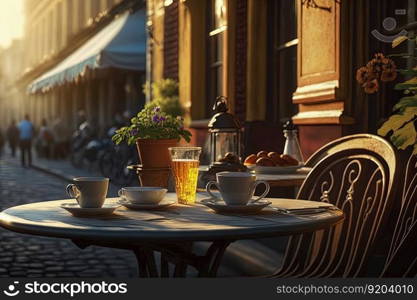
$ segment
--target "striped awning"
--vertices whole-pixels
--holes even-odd
[[[79,76],[82,76],[88,68],[92,69],[103,68],[114,68],[141,71],[145,71],[146,61],[146,16],[144,10],[140,10],[133,13],[127,12],[119,16],[95,35],[79,48],[51,69],[33,81],[28,87],[28,92],[33,93],[46,90],[58,85],[73,81]]]

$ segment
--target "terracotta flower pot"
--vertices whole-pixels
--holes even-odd
[[[141,163],[143,169],[150,168],[163,168],[170,167],[171,163],[168,148],[173,147],[177,145],[177,139],[137,139],[136,142],[138,152]]]
[[[154,168],[150,169],[138,169],[137,172],[139,178],[139,182],[141,186],[153,186],[167,188],[169,189],[169,184],[171,172],[171,168]]]

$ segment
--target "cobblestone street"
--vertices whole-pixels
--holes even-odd
[[[137,275],[135,256],[128,251],[96,247],[91,247],[81,250],[70,241],[62,239],[40,237],[16,233],[0,228],[0,277],[132,277]],[[16,205],[34,202],[67,198],[65,191],[66,182],[55,177],[45,174],[33,169],[22,168],[16,159],[12,158],[6,154],[0,157],[0,210]]]

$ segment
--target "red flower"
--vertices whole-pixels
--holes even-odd
[[[385,57],[383,53],[376,53],[375,55],[374,53],[375,60],[378,62],[382,62],[382,61]]]
[[[377,74],[378,77],[378,75],[382,70],[382,65],[383,67],[382,61],[378,60],[374,58],[375,59],[373,59],[367,63],[366,67],[372,72]]]
[[[397,72],[394,70],[388,69],[384,71],[383,71],[381,75],[381,81],[386,82],[392,81],[396,79],[397,75]]]
[[[356,79],[360,85],[361,84],[364,89],[365,93],[372,94],[378,91],[379,87],[379,79],[383,82],[387,82],[395,80],[397,76],[397,68],[394,61],[390,58],[386,57],[381,53],[376,53],[373,58],[365,66],[358,69],[356,75]]]
[[[383,64],[382,67],[383,71],[390,70],[390,71],[394,71],[396,70],[396,66],[393,60],[389,59],[390,58],[386,58],[383,60]]]
[[[358,69],[356,75],[356,80],[360,83],[358,84],[363,84],[367,82],[368,81],[375,79],[376,77],[375,73],[374,73],[366,67],[362,67]]]
[[[379,85],[377,79],[373,79],[375,80],[368,81],[365,83],[363,85],[365,93],[370,94],[372,94],[378,91]]]

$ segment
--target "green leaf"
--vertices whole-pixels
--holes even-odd
[[[404,111],[403,113],[399,114],[392,115],[378,130],[378,134],[382,136],[386,136],[391,130],[394,131],[398,130],[400,128],[406,123],[413,119],[417,114],[417,107],[407,107]]]
[[[417,95],[413,95],[415,96],[404,97],[396,104],[394,105],[393,110],[393,111],[397,111],[398,109],[401,113],[408,107],[417,107]]]
[[[417,88],[417,77],[413,77],[413,78],[402,83],[400,83],[396,84],[394,88],[397,90],[401,90],[408,89]]]
[[[406,68],[406,70],[402,69],[398,69],[398,72],[403,75],[406,76],[417,76],[417,70],[415,69],[411,69],[407,70]]]
[[[407,148],[407,147],[415,144],[417,135],[416,132],[413,122],[410,122],[398,130],[394,131],[394,133],[391,137],[391,140],[396,147],[403,150]]]
[[[139,112],[136,117],[131,118],[131,125],[118,129],[112,139],[118,144],[125,140],[129,145],[134,144],[137,138],[150,139],[179,139],[183,138],[188,141],[190,140],[191,133],[183,130],[183,120],[179,117],[177,118],[161,110],[155,110],[156,105],[146,105],[144,109]]]
[[[400,36],[394,39],[392,43],[392,48],[395,48],[396,47],[405,41],[408,40],[408,37],[404,35],[402,36]]]
[[[136,137],[135,136],[131,136],[130,138],[129,136],[128,143],[130,145],[131,145],[135,143],[136,139]]]

